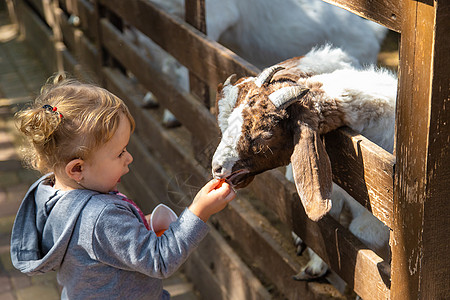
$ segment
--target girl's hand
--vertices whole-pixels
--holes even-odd
[[[227,183],[217,179],[213,179],[207,183],[197,194],[189,208],[192,212],[206,223],[210,216],[220,211],[225,208],[227,204],[235,198],[236,194],[232,187]]]

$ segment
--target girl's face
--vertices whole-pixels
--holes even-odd
[[[117,184],[122,176],[129,172],[128,166],[133,160],[133,158],[126,148],[129,142],[131,131],[131,127],[129,122],[125,115],[121,113],[119,124],[117,130],[109,141],[96,149],[84,163],[82,172],[83,176],[82,184],[85,188],[105,193],[116,190]]]

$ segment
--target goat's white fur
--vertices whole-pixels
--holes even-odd
[[[231,113],[228,120],[232,120],[232,126],[222,126],[224,129],[222,135],[222,140],[217,149],[213,159],[216,165],[221,165],[223,170],[229,170],[230,172],[226,174],[221,174],[227,176],[231,174],[231,169],[234,164],[238,159],[238,155],[237,146],[242,134],[241,129],[243,122],[242,111],[246,106],[243,104],[234,109]]]

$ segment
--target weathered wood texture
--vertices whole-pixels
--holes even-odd
[[[206,34],[206,15],[205,0],[185,0],[185,21],[192,26],[204,34]],[[208,110],[211,106],[210,95],[210,89],[207,83],[193,73],[189,72],[189,91],[198,98]],[[208,154],[201,150],[205,148],[203,144],[197,142],[197,139],[193,139],[192,144],[194,148],[194,153],[204,152],[202,154],[203,159],[196,157],[196,158],[204,167],[209,166],[214,150],[211,146]]]
[[[239,76],[249,75],[249,70],[252,74],[256,74],[259,70],[226,48],[215,42],[208,39],[204,34],[175,17],[169,15],[158,9],[148,1],[142,0],[132,0],[128,1],[114,0],[100,0],[100,3],[115,13],[128,23],[141,31],[164,49],[169,52],[181,63],[185,66],[197,76],[206,80],[209,85],[215,87],[219,82],[223,82],[230,74],[236,73]]]
[[[27,42],[37,55],[44,63],[50,73],[57,71],[57,62],[55,59],[57,55],[54,42],[54,35],[51,29],[39,15],[35,14],[31,7],[30,7],[23,2],[18,2],[17,5],[18,15],[21,31],[25,36]]]
[[[362,17],[376,22],[396,32],[400,32],[401,28],[401,24],[403,17],[404,13],[401,8],[401,1],[389,0],[368,1],[366,0],[324,0],[324,1],[352,12]]]
[[[392,228],[393,216],[393,181],[394,175],[395,157],[361,135],[348,128],[344,128],[330,133],[324,137],[327,152],[330,158],[332,164],[333,180],[342,187],[380,220],[389,227]]]
[[[68,1],[60,1],[61,7],[68,15],[79,16],[80,23],[78,26],[88,38],[94,41],[97,39],[97,19],[95,13],[95,8],[94,4],[87,0],[72,0]]]
[[[38,17],[46,21],[50,28],[51,21],[50,20],[45,18],[46,13],[45,11],[49,12],[48,11],[48,7],[46,10],[45,7],[47,7],[50,5],[50,1],[36,0],[28,0],[27,2],[29,3],[29,7],[33,9],[37,12],[37,17]]]
[[[98,82],[98,78],[96,74],[96,70],[95,68],[99,59],[99,57],[97,49],[91,40],[88,39],[83,31],[69,24],[68,20],[65,14],[61,9],[57,8],[55,11],[56,21],[62,33],[63,37],[64,44],[81,65],[85,73],[90,75],[89,76],[92,80]]]
[[[400,66],[400,73],[397,118],[396,173],[396,182],[394,194],[394,221],[392,247],[392,299],[446,299],[450,294],[450,286],[448,282],[450,275],[450,260],[448,256],[450,241],[450,233],[448,229],[450,224],[448,198],[450,179],[449,147],[450,97],[449,73],[450,65],[450,3],[446,1],[403,1],[403,13],[409,17],[403,19],[401,31]]]

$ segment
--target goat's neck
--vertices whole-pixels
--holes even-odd
[[[345,125],[344,118],[344,114],[340,106],[338,101],[327,96],[325,92],[321,89],[321,85],[318,83],[306,83],[306,85],[310,90],[303,100],[307,107],[297,112],[300,119],[302,119],[318,130],[319,134],[325,134],[329,132]]]
[[[344,115],[343,113],[336,104],[335,101],[325,101],[323,102],[316,102],[314,107],[314,111],[318,117],[318,128],[319,134],[323,135],[340,127],[345,126],[344,119]]]

